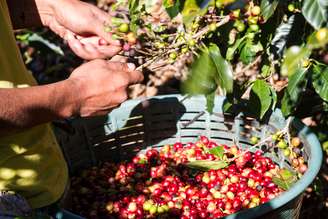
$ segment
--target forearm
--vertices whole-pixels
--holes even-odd
[[[8,6],[13,27],[15,29],[34,27],[42,26],[44,23],[44,19],[49,16],[53,15],[53,4],[57,1],[55,0],[6,0]]]
[[[25,88],[0,89],[0,136],[7,134],[57,119],[70,117],[76,113],[78,98],[73,92],[74,83],[68,79],[64,81],[48,85]]]

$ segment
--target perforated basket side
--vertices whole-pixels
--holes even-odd
[[[178,141],[185,143],[196,140],[202,134],[220,143],[229,145],[236,143],[245,148],[250,147],[249,138],[254,135],[262,139],[284,127],[286,123],[280,111],[274,112],[267,124],[261,124],[254,119],[239,115],[235,117],[221,113],[224,97],[216,97],[213,115],[206,112],[206,100],[203,96],[186,99],[179,95],[170,95],[168,96],[160,96],[144,100],[136,100],[128,101],[119,108],[112,111],[108,116],[89,119],[78,120],[74,124],[77,128],[76,134],[63,144],[72,170],[78,170],[89,165],[94,165],[103,161],[118,161],[129,158],[150,146],[157,148],[167,144],[172,144]],[[305,148],[303,152],[308,160],[309,169],[301,179],[288,191],[276,198],[258,207],[227,216],[227,219],[243,218],[244,219],[264,216],[274,218],[291,218],[286,215],[293,215],[297,218],[302,193],[315,177],[320,168],[322,157],[320,145],[314,134],[297,120],[293,120],[292,124],[298,132],[299,136],[303,141]],[[262,147],[266,154],[281,165],[286,167],[290,166],[288,162],[279,151],[275,151],[268,147]]]

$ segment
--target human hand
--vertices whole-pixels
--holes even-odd
[[[51,2],[52,13],[44,13],[40,12],[43,24],[67,41],[68,44],[75,54],[84,59],[90,60],[94,59],[111,57],[117,54],[121,49],[120,42],[112,39],[111,33],[105,32],[103,24],[110,25],[110,15],[93,5],[77,0],[57,0]],[[36,0],[41,1],[43,0]]]
[[[108,113],[112,108],[116,107],[128,98],[127,92],[127,88],[130,84],[134,84],[143,81],[143,76],[140,72],[135,70],[135,66],[131,63],[111,62],[103,60],[94,60],[82,65],[73,71],[71,75],[67,80],[71,82],[77,95],[77,104],[75,113],[83,117],[101,115]]]

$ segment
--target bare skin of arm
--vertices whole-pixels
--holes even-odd
[[[25,88],[18,88],[0,89],[0,136],[6,135],[11,133],[60,118],[67,118],[76,115],[83,116],[81,117],[100,115],[108,113],[112,108],[117,106],[128,98],[126,90],[129,85],[143,80],[143,75],[139,72],[134,70],[133,66],[127,64],[116,62],[110,62],[102,60],[94,60],[82,65],[76,69],[67,80],[60,82],[48,85]]]

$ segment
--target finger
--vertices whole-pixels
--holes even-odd
[[[97,59],[97,58],[101,59],[106,58],[106,55],[99,51],[98,48],[97,49],[94,45],[90,44],[82,44],[85,50],[89,55],[91,57],[93,58],[91,59]]]
[[[116,62],[109,61],[108,64],[110,68],[114,71],[121,71],[125,72],[134,71],[136,67],[135,66],[133,63],[125,63],[114,61]]]
[[[113,45],[120,46],[121,44],[122,43],[118,40],[114,40],[112,37],[112,33],[109,33],[105,31],[105,25],[103,24],[107,24],[110,23],[110,15],[96,7],[92,9],[94,10],[93,11],[96,16],[97,19],[95,24],[93,26],[92,24],[93,32],[96,34],[100,37],[104,39],[109,43]]]
[[[121,62],[126,63],[128,61],[128,57],[119,55],[116,55],[109,61],[114,62]]]
[[[115,107],[116,106],[120,104],[129,98],[128,97],[126,90],[125,92],[125,88],[124,90],[119,91],[110,97],[111,99],[111,106]]]
[[[144,78],[143,74],[139,71],[130,71],[128,72],[129,76],[129,83],[131,84],[135,84],[143,81],[144,79]]]
[[[76,55],[82,58],[87,60],[91,60],[95,58],[95,57],[86,50],[84,45],[78,40],[74,37],[70,36],[67,40],[67,42],[69,46]]]
[[[121,51],[121,47],[116,46],[112,46],[112,45],[110,46],[100,46],[96,47],[99,52],[103,54],[106,58],[109,57],[115,56],[116,55]]]

